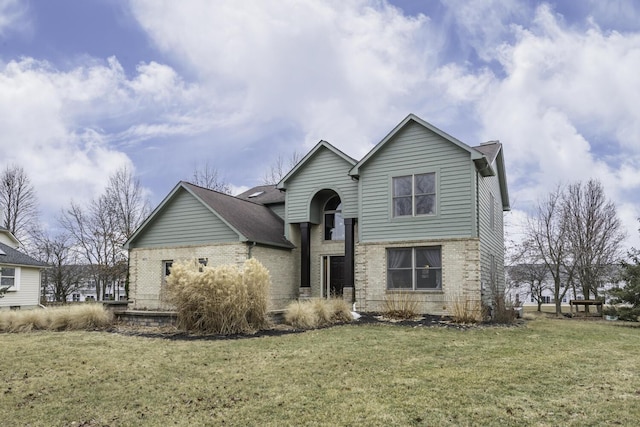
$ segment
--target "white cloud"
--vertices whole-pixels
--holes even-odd
[[[217,102],[220,115],[234,115],[235,121],[255,127],[274,120],[292,121],[299,125],[304,135],[303,141],[307,149],[321,139],[326,139],[356,156],[387,128],[412,110],[409,105],[434,104],[423,96],[418,102],[415,98],[417,90],[429,91],[429,70],[434,68],[439,41],[426,16],[406,17],[397,9],[383,2],[371,1],[249,1],[245,2],[219,1],[164,2],[159,8],[157,1],[132,0],[132,9],[139,22],[160,49],[178,59],[200,78],[200,83]]]
[[[500,60],[507,74],[503,80],[495,80],[477,107],[483,124],[483,137],[498,138],[504,141],[512,196],[518,198],[525,208],[560,182],[585,181],[593,177],[601,180],[609,196],[624,213],[624,225],[629,231],[631,242],[637,242],[637,223],[630,207],[639,203],[640,180],[637,173],[640,162],[640,110],[634,107],[640,95],[640,82],[636,70],[640,69],[640,34],[603,33],[597,26],[582,30],[565,26],[547,5],[537,8],[535,20],[530,28],[515,27],[517,42],[502,47]],[[633,200],[627,200],[631,189],[636,195]]]
[[[141,64],[138,68],[138,74],[128,80],[116,58],[110,58],[106,64],[95,61],[85,66],[66,71],[58,71],[47,62],[26,58],[19,61],[10,61],[0,72],[0,166],[16,163],[24,167],[36,188],[43,210],[51,215],[72,198],[80,202],[86,201],[102,191],[110,174],[123,165],[133,167],[129,156],[112,145],[113,140],[146,126],[145,135],[137,135],[138,140],[167,134],[167,130],[154,128],[159,123],[167,128],[176,127],[183,133],[189,133],[189,120],[179,114],[183,104],[192,102],[196,90],[182,83],[172,69],[155,63]],[[103,129],[106,124],[113,129]]]

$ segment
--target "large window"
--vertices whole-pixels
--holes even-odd
[[[0,267],[0,288],[6,288],[9,290],[17,290],[16,283],[16,268],[12,267]]]
[[[324,214],[324,240],[345,240],[345,231],[344,220],[342,214],[342,205],[339,196],[335,196],[329,199],[325,205]]]
[[[426,290],[441,289],[442,283],[441,247],[437,246],[433,247],[397,248],[387,248],[387,289],[393,289],[416,290]]]
[[[425,173],[405,176],[393,177],[393,217],[425,215],[432,215],[436,213],[436,180],[435,173]]]

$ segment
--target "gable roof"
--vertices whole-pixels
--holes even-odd
[[[3,243],[0,243],[0,264],[6,264],[22,266],[44,267],[45,264]]]
[[[277,189],[282,189],[286,190],[286,182],[292,177],[301,169],[302,169],[307,162],[314,157],[319,150],[323,149],[327,149],[335,154],[344,160],[351,165],[355,165],[357,161],[341,151],[326,141],[320,140],[312,150],[308,152],[301,161],[297,163],[295,167],[284,177],[281,180],[276,186]]]
[[[284,237],[284,221],[270,209],[263,205],[195,185],[181,180],[123,246],[127,248],[160,213],[167,204],[180,190],[184,190],[192,195],[239,236],[239,241],[252,242],[273,246],[287,248],[296,247]]]
[[[349,175],[359,177],[360,168],[379,152],[387,143],[395,137],[397,133],[410,123],[414,122],[424,127],[464,150],[470,153],[472,160],[477,160],[482,158],[483,154],[457,139],[432,125],[413,114],[410,114],[403,120],[377,144],[350,170]]]
[[[252,188],[236,196],[238,198],[266,205],[274,204],[285,203],[285,194],[281,191],[277,189],[275,185],[260,185]]]

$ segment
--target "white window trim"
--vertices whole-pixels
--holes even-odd
[[[13,286],[8,288],[6,292],[12,292],[19,291],[20,289],[20,284],[21,268],[17,266],[13,266],[5,265],[4,266],[0,266],[0,268],[14,268],[15,270],[14,280],[14,284]],[[0,276],[1,278],[2,274],[0,271]]]

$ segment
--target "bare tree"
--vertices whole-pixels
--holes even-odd
[[[138,178],[136,178],[128,167],[124,166],[113,174],[109,180],[109,185],[106,190],[107,197],[115,210],[116,222],[122,243],[129,239],[150,213],[150,207]]]
[[[69,208],[63,212],[60,218],[60,224],[66,230],[85,263],[91,266],[90,270],[96,285],[97,299],[103,300],[106,287],[117,287],[117,283],[128,275],[128,260],[123,245],[144,220],[148,212],[148,203],[144,197],[140,186],[128,169],[124,168],[112,175],[104,194],[93,200],[84,208],[72,201]]]
[[[268,171],[263,175],[263,183],[266,185],[275,185],[292,169],[299,163],[303,156],[295,150],[287,160],[283,155],[279,155],[273,164],[270,166]]]
[[[230,186],[223,177],[221,177],[217,169],[217,168],[211,166],[207,160],[202,168],[196,167],[195,166],[192,178],[192,183],[199,186],[212,190],[227,194],[231,194],[231,190]]]
[[[544,300],[544,292],[551,289],[546,279],[548,276],[548,271],[547,267],[540,259],[536,251],[525,242],[520,251],[514,258],[514,263],[508,269],[508,274],[509,280],[515,287],[526,286],[529,293],[538,306],[538,311],[541,311],[541,306]]]
[[[87,267],[79,264],[76,254],[73,250],[70,238],[63,234],[53,237],[43,236],[35,243],[39,253],[39,258],[49,266],[42,273],[43,293],[53,295],[55,301],[60,302],[66,302],[69,295],[78,290],[86,279]]]
[[[622,225],[618,217],[615,205],[606,198],[604,189],[598,180],[590,180],[585,184],[580,182],[569,185],[563,197],[563,208],[566,224],[567,236],[575,265],[576,276],[580,283],[580,288],[585,299],[590,299],[591,295],[598,298],[598,290],[604,283],[611,281],[612,265],[619,263],[622,257],[621,250],[621,244],[626,236],[622,229]]]
[[[571,258],[570,247],[567,237],[568,233],[562,205],[564,190],[559,186],[538,204],[536,215],[528,221],[526,228],[526,243],[542,262],[553,279],[553,291],[555,303],[555,311],[557,315],[561,315],[561,301],[566,294],[573,280],[574,268]]]
[[[0,176],[0,209],[3,213],[2,219],[2,226],[8,230],[24,243],[24,240],[27,239],[32,228],[36,226],[38,219],[37,198],[30,180],[22,167],[17,165],[10,165],[5,168]]]

